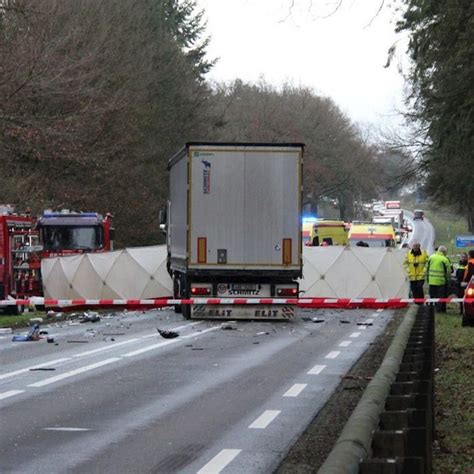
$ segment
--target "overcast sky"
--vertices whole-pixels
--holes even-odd
[[[377,15],[381,0],[343,0],[343,4],[334,14],[330,14],[337,2],[332,0],[294,0],[294,7],[290,10],[291,0],[198,0],[198,6],[205,10],[211,42],[208,50],[211,57],[220,58],[208,78],[219,81],[229,81],[238,78],[255,83],[262,76],[268,82],[277,86],[285,82],[312,87],[317,93],[331,97],[354,121],[377,124],[400,123],[394,116],[402,106],[403,80],[395,64],[384,70],[389,47],[399,38],[394,32],[394,13],[386,7]]]

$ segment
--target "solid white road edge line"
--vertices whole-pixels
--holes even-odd
[[[361,333],[359,332],[355,332],[350,335],[351,338],[355,338],[359,337]]]
[[[265,429],[281,412],[281,410],[266,410],[263,414],[258,417],[253,423],[248,426],[248,428],[255,429]]]
[[[122,359],[119,357],[115,357],[76,369],[53,377],[28,385],[28,387],[42,387],[73,376],[107,365]]]
[[[241,449],[224,449],[219,453],[210,461],[202,468],[196,474],[217,474],[221,472],[241,451]]]
[[[22,369],[17,370],[12,372],[1,374],[0,375],[0,380],[3,379],[24,373],[28,372],[32,369],[46,367],[59,364],[59,363],[71,360],[71,358],[60,358],[62,359],[58,359],[47,362]]]
[[[2,393],[0,393],[0,400],[2,400],[25,392],[25,390],[13,390]]]
[[[330,351],[325,357],[325,359],[334,359],[338,357],[340,353],[340,351]]]
[[[165,341],[130,352],[126,353],[121,357],[132,357],[164,346],[176,343],[184,339],[186,339],[199,336],[206,333],[220,328],[220,326],[215,326],[210,328],[184,336],[183,336]]]
[[[316,365],[306,373],[309,375],[317,375],[321,373],[326,367],[326,365]]]
[[[282,396],[285,397],[296,397],[306,388],[307,384],[295,384]]]
[[[347,347],[353,342],[349,340],[345,340],[347,341],[342,341],[339,345],[339,347]]]

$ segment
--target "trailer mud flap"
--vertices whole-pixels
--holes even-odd
[[[263,320],[287,320],[294,319],[296,310],[296,305],[207,305],[191,305],[191,319],[232,319]]]

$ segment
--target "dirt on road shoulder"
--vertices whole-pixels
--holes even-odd
[[[385,329],[383,333],[379,335],[362,357],[356,363],[348,374],[344,377],[334,393],[303,434],[293,446],[283,460],[276,472],[280,474],[288,474],[313,473],[317,471],[327,457],[344,426],[359,400],[366,387],[378,369],[406,310],[399,310],[395,315]]]

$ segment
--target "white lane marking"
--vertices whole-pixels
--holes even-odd
[[[71,360],[71,358],[62,358],[40,364],[11,372],[0,374],[0,379],[3,379],[17,375],[28,372],[32,369],[53,366],[63,362]]]
[[[359,337],[361,333],[359,332],[355,332],[350,335],[351,338],[355,338]]]
[[[180,326],[173,328],[169,329],[172,331],[176,331],[190,327],[203,323],[203,321],[199,321],[195,322]],[[140,337],[142,338],[140,339],[144,339],[156,337],[160,337],[159,333],[157,332],[156,334],[152,334]]]
[[[50,378],[28,385],[28,387],[42,387],[70,377],[107,365],[122,359],[118,357],[113,358],[108,359],[96,363],[73,370]]]
[[[377,309],[377,313],[380,313],[384,311],[384,309],[380,308],[381,309]]]
[[[0,400],[2,400],[25,392],[25,390],[13,390],[1,393],[0,394]]]
[[[362,322],[365,324],[373,324],[374,320],[373,318],[370,318],[364,321]]]
[[[202,468],[196,474],[217,474],[221,472],[241,451],[241,449],[224,449],[219,453],[210,461]]]
[[[44,428],[44,430],[48,431],[52,431],[71,432],[80,432],[91,431],[90,429],[86,428],[66,427],[46,427],[48,428]]]
[[[306,388],[307,384],[295,384],[282,396],[285,397],[296,397]]]
[[[312,375],[317,375],[321,373],[326,367],[326,365],[315,365],[311,370],[307,372],[307,374]]]
[[[367,326],[362,325],[358,328],[361,330],[366,330],[367,328]]]
[[[339,345],[339,347],[347,347],[353,342],[349,340],[345,340],[347,341],[342,341]]]
[[[281,410],[266,410],[263,414],[258,417],[252,424],[248,426],[248,428],[255,429],[265,429],[281,412]]]
[[[338,357],[340,353],[340,351],[331,351],[324,357],[327,359],[334,359]]]
[[[98,353],[109,350],[111,350],[117,347],[123,346],[123,345],[138,341],[140,340],[139,338],[136,338],[132,339],[116,343],[112,345],[88,351],[87,351],[74,355],[74,357],[82,357]]]
[[[179,342],[181,340],[199,336],[206,333],[220,328],[220,326],[215,326],[198,332],[192,333],[188,335],[179,337],[174,339],[171,339],[155,344],[124,354],[122,357],[131,357],[153,350],[161,347]]]
[[[372,317],[379,317],[377,316],[381,313],[376,312],[372,314]]]

